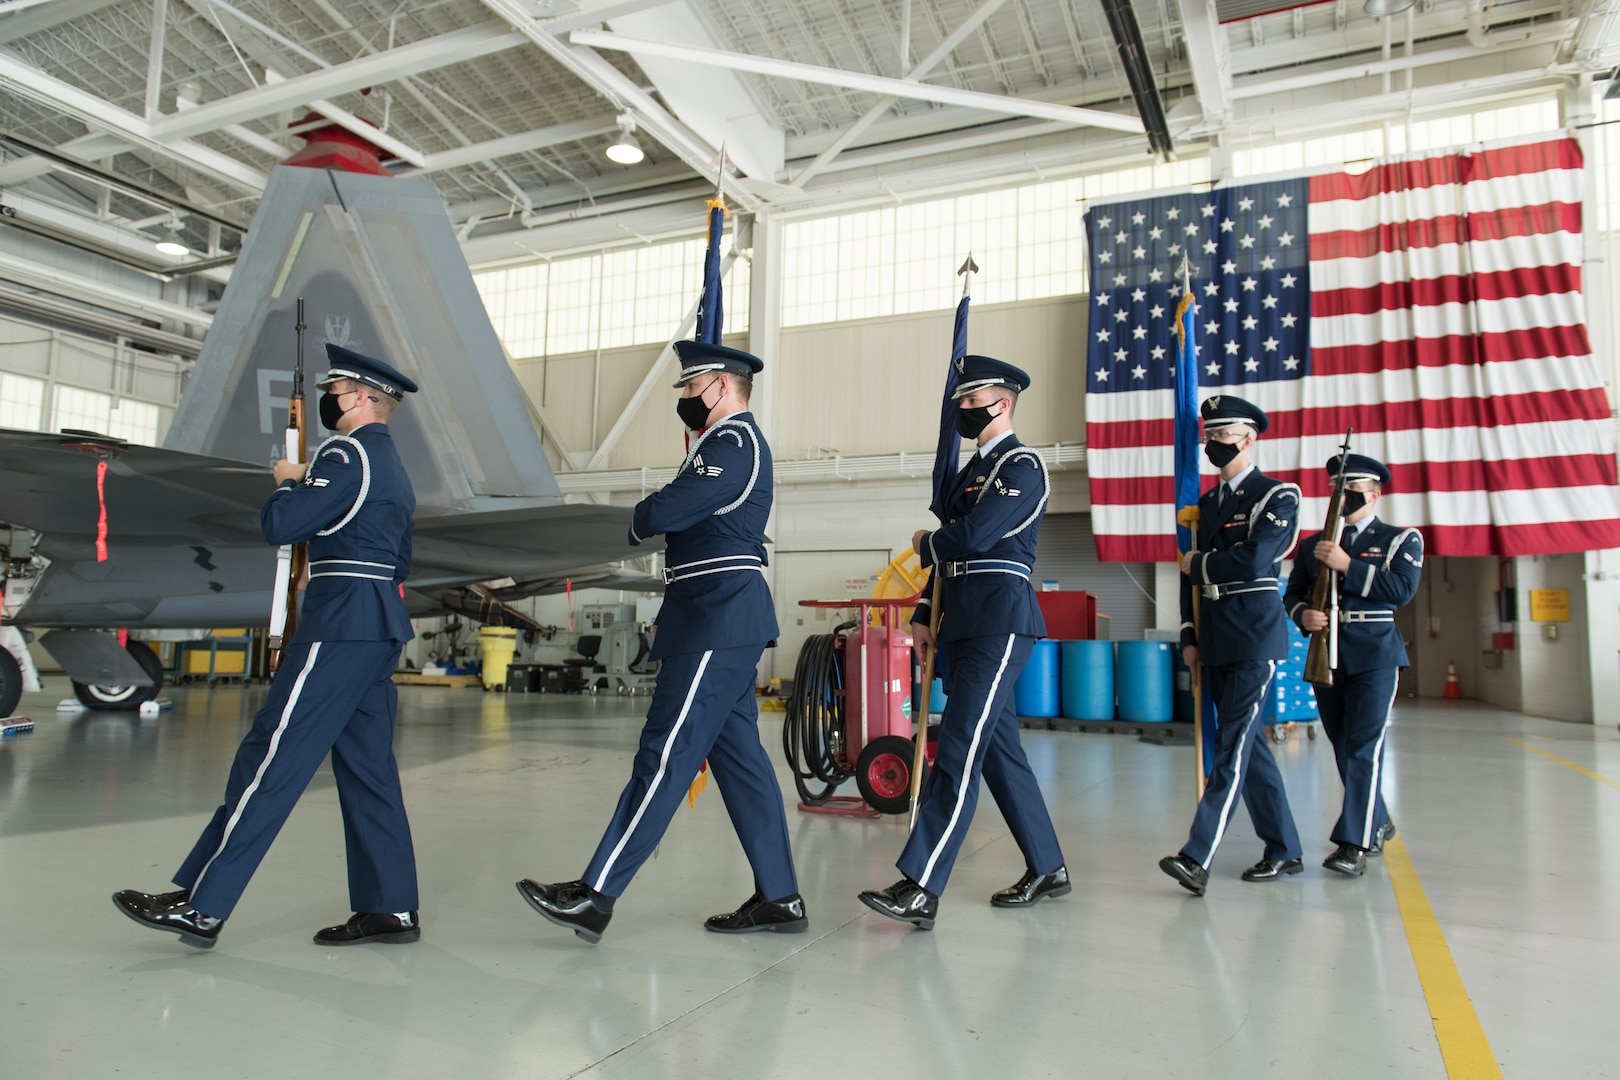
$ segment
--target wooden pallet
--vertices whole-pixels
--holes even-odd
[[[457,688],[481,686],[482,680],[479,675],[425,675],[414,673],[397,673],[392,676],[392,681],[398,685],[420,685]]]

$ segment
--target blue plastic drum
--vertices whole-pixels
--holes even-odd
[[[1172,648],[1171,643],[1156,641],[1132,641],[1118,643],[1117,675],[1119,718],[1129,722],[1170,722],[1174,716]]]
[[[1014,686],[1015,709],[1018,716],[1055,718],[1059,711],[1059,651],[1057,642],[1046,640],[1034,641],[1030,658]]]
[[[1115,671],[1113,643],[1109,641],[1080,640],[1061,642],[1061,696],[1062,716],[1078,720],[1105,721],[1114,719],[1115,703]]]

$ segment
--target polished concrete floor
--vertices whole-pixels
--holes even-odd
[[[972,1077],[1443,1077],[1448,1075],[1384,860],[1353,881],[1319,869],[1340,792],[1327,743],[1297,738],[1277,748],[1307,852],[1307,873],[1274,885],[1245,885],[1236,875],[1261,852],[1241,813],[1218,854],[1208,897],[1195,900],[1157,870],[1156,860],[1181,845],[1191,814],[1191,749],[1155,747],[1124,736],[1024,733],[1077,883],[1071,895],[1024,912],[991,909],[986,897],[1022,872],[1017,851],[986,794],[933,933],[912,931],[865,910],[855,892],[892,881],[905,823],[790,815],[795,853],[813,927],[806,935],[711,936],[700,922],[746,897],[752,882],[715,791],[679,813],[661,849],[621,900],[605,941],[593,948],[534,916],[512,888],[516,878],[567,879],[581,873],[626,775],[645,699],[494,695],[402,687],[398,747],[423,884],[425,937],[415,946],[321,949],[309,934],[347,916],[341,827],[329,772],[321,773],[291,818],[212,952],[197,952],[126,921],[107,900],[117,887],[162,888],[221,795],[229,757],[265,688],[176,688],[176,709],[159,717],[54,712],[67,687],[58,676],[24,702],[38,728],[0,743],[0,1075],[7,1077]],[[1491,1050],[1506,1077],[1620,1076],[1612,1024],[1620,993],[1620,744],[1616,731],[1538,721],[1476,705],[1401,704],[1390,738],[1388,800]],[[780,714],[765,714],[761,736],[778,759]]]

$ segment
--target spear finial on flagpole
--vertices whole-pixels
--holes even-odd
[[[724,202],[723,187],[727,160],[725,146],[723,142],[719,152],[716,176],[716,185],[715,192],[712,198],[706,202],[706,206],[711,209],[719,209],[725,214],[730,214]]]
[[[965,297],[969,294],[972,275],[978,273],[980,269],[974,260],[970,251],[967,258],[957,272],[963,279],[962,295]]]
[[[1189,256],[1184,252],[1178,272],[1182,277],[1184,286],[1184,292],[1190,292],[1191,265]]]

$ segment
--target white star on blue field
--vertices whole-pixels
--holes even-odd
[[[1223,386],[1302,378],[1309,370],[1309,301],[1307,224],[1307,181],[1300,179],[1102,205],[1086,213],[1091,255],[1091,303],[1087,371],[1088,393],[1171,388],[1175,370],[1175,311],[1182,292],[1182,258],[1190,260],[1195,307],[1195,342],[1200,386]]]

